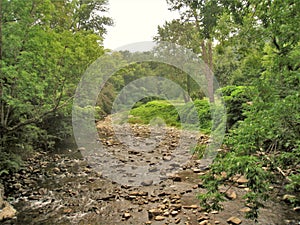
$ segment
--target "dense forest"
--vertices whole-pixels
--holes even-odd
[[[270,194],[270,186],[275,182],[283,184],[286,193],[296,193],[299,197],[300,177],[300,23],[300,0],[167,0],[170,10],[180,12],[180,18],[159,26],[154,39],[156,43],[171,42],[189,49],[203,61],[214,74],[215,80],[207,77],[207,95],[187,74],[172,66],[154,62],[131,63],[115,73],[106,83],[98,97],[96,107],[97,115],[96,120],[100,120],[111,113],[113,103],[119,92],[132,81],[148,76],[163,77],[171,80],[183,88],[184,92],[172,93],[180,99],[184,99],[182,110],[185,114],[193,101],[196,106],[201,124],[200,131],[209,135],[211,127],[211,113],[214,109],[213,91],[223,96],[227,111],[226,133],[223,145],[224,150],[217,156],[203,180],[207,193],[198,195],[201,204],[208,209],[220,209],[220,202],[224,200],[224,195],[217,189],[235,174],[244,174],[248,180],[247,186],[250,190],[245,197],[252,210],[247,215],[253,218],[258,217],[258,211]],[[107,17],[108,1],[104,0],[0,0],[0,175],[10,174],[19,170],[27,156],[41,149],[50,151],[60,142],[72,135],[72,125],[71,116],[73,100],[76,88],[85,70],[101,56],[102,65],[113,68],[116,62],[105,56],[113,54],[115,61],[126,63],[127,58],[139,58],[156,52],[132,53],[128,51],[112,52],[102,45],[107,26],[113,25],[113,18]],[[165,119],[168,126],[180,127],[175,109],[169,102],[161,101],[163,96],[155,96],[136,102],[131,112],[131,123],[148,123],[153,115]],[[162,82],[159,87],[161,94],[171,89],[170,84]],[[300,200],[293,195],[291,201],[296,207]],[[220,88],[212,83],[218,81]]]

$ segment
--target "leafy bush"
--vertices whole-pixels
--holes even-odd
[[[250,93],[253,91],[253,87],[241,86],[228,86],[221,88],[219,91],[222,93],[224,101],[226,106],[227,116],[227,130],[228,130],[236,125],[238,121],[241,121],[245,119],[244,111],[247,110],[252,103],[252,97],[253,93]]]
[[[22,161],[20,156],[16,154],[12,153],[2,152],[1,150],[0,155],[0,176],[2,176],[4,174],[8,174],[12,172],[15,172],[19,170],[22,164]]]
[[[167,101],[161,100],[154,101],[148,102],[147,103],[136,107],[131,110],[130,113],[133,117],[129,118],[129,123],[138,123],[149,124],[152,119],[158,117],[164,120],[167,125],[182,128],[183,125],[186,128],[199,128],[203,132],[208,133],[211,129],[211,112],[210,105],[207,100],[195,100],[194,102],[184,103],[174,103],[174,105]]]

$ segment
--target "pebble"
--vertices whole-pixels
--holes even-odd
[[[210,222],[208,220],[204,220],[200,222],[199,221],[199,225],[206,225]]]
[[[157,221],[161,221],[165,219],[165,217],[163,216],[156,216],[155,219]]]
[[[201,216],[197,219],[200,223],[202,221],[209,220],[209,217],[207,216]]]
[[[140,185],[145,186],[151,186],[153,184],[153,180],[147,180],[140,183],[142,184]]]
[[[232,192],[226,192],[226,197],[231,200],[233,200],[237,198],[237,195],[235,191],[230,191]]]
[[[293,210],[297,212],[300,212],[300,206],[296,207],[294,207]]]
[[[226,221],[231,224],[238,225],[242,223],[242,220],[238,219],[240,218],[235,217],[231,217]]]
[[[243,176],[242,176],[235,181],[240,184],[244,184],[248,183],[248,179],[247,179]]]
[[[178,215],[179,212],[175,210],[171,212],[171,215],[174,216]]]
[[[296,199],[296,196],[287,194],[283,196],[283,200],[289,203],[293,201],[292,200]]]
[[[175,219],[174,223],[175,221],[175,225],[176,224],[180,223],[181,219],[182,218],[178,218],[176,219]]]
[[[123,218],[128,219],[132,216],[131,215],[130,213],[124,213],[123,216]]]
[[[198,205],[186,205],[184,206],[183,207],[183,208],[188,209],[197,209],[198,207]]]
[[[241,209],[238,211],[245,213],[252,211],[251,210],[251,208],[247,207],[245,207]]]

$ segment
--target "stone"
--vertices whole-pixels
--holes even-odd
[[[242,219],[241,221],[239,218],[235,217],[231,217],[226,221],[230,224],[238,225],[242,223]]]
[[[130,213],[124,213],[123,216],[123,218],[128,219],[132,216],[131,215]]]
[[[0,221],[2,221],[6,219],[10,219],[14,217],[16,215],[16,211],[8,202],[4,201],[3,204],[4,204],[4,208],[2,208],[2,210],[0,212]]]
[[[194,173],[200,173],[202,170],[198,168],[194,168],[192,169]]]
[[[235,181],[239,184],[244,184],[248,183],[248,179],[247,179],[243,176],[240,177]]]
[[[173,175],[170,177],[173,181],[177,182],[181,182],[182,180],[182,178],[178,175]]]
[[[155,219],[157,221],[162,221],[166,218],[163,216],[156,216]]]
[[[296,196],[287,194],[283,196],[283,200],[286,202],[291,203],[295,198],[296,200]]]
[[[170,197],[170,199],[174,199],[177,200],[181,198],[181,196],[177,194],[171,194]]]
[[[162,215],[163,211],[159,209],[150,209],[148,212],[148,218],[151,219],[157,216]]]
[[[182,206],[181,204],[172,204],[171,203],[170,208],[175,210],[179,210],[183,207]]]
[[[57,167],[54,167],[52,171],[55,173],[59,173],[60,171],[61,170]]]
[[[167,161],[171,161],[172,157],[170,156],[165,156],[164,155],[163,160]]]
[[[132,196],[148,196],[148,192],[142,191],[138,192],[136,191],[132,191],[134,192],[130,192],[129,195]]]
[[[181,207],[184,207],[182,208],[189,209],[197,209],[198,207],[198,205],[186,205]]]
[[[167,217],[171,214],[167,211],[163,213],[163,216]]]
[[[174,223],[175,221],[175,225],[176,224],[180,223],[181,219],[182,218],[178,218],[176,219],[175,219]]]
[[[237,198],[237,195],[235,191],[230,191],[232,192],[226,192],[226,197],[231,200],[233,200]]]
[[[251,208],[247,207],[245,207],[241,209],[238,211],[245,213],[252,211],[251,210]]]
[[[199,221],[199,225],[208,225],[209,221],[208,220],[204,220],[200,222]]]
[[[84,147],[80,147],[76,150],[81,151],[85,151],[87,149]]]
[[[200,216],[197,220],[199,221],[197,222],[206,221],[204,220],[209,220],[209,217],[207,216]]]
[[[145,186],[151,186],[153,184],[153,180],[147,180],[140,183],[142,184],[140,185]]]
[[[222,223],[221,222],[217,220],[213,223],[218,224]]]
[[[296,207],[295,207],[292,209],[296,212],[300,212],[300,206]]]
[[[62,211],[67,214],[68,214],[72,212],[72,209],[71,208],[67,208]]]
[[[175,210],[174,209],[171,213],[172,216],[174,216],[178,215],[179,212]]]

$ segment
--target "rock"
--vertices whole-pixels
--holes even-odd
[[[217,220],[213,223],[218,224],[222,223],[221,222]]]
[[[227,173],[224,171],[221,172],[221,177],[225,179],[227,178]]]
[[[85,151],[87,149],[84,147],[80,147],[76,150],[81,151]]]
[[[171,204],[170,207],[171,209],[175,210],[179,210],[183,207],[182,206],[181,204]]]
[[[163,216],[167,217],[171,214],[167,211],[163,213]]]
[[[175,210],[174,209],[171,213],[172,216],[174,216],[178,215],[179,212]]]
[[[171,161],[172,157],[170,156],[165,156],[164,155],[163,160],[167,161]]]
[[[131,215],[130,213],[124,213],[123,216],[123,218],[128,219],[132,216]]]
[[[209,223],[209,221],[208,220],[204,220],[200,222],[199,221],[199,225],[208,225]]]
[[[197,222],[206,221],[204,220],[208,220],[211,219],[207,216],[200,216],[197,220],[199,221]]]
[[[10,219],[14,217],[16,215],[16,211],[8,202],[4,201],[3,204],[4,204],[4,208],[2,208],[2,210],[0,212],[0,221],[2,221],[6,219]]]
[[[251,208],[247,207],[245,207],[241,209],[238,211],[245,213],[252,211],[251,210]]]
[[[237,195],[235,191],[230,191],[232,192],[226,192],[226,197],[231,200],[233,200],[237,198]]]
[[[296,207],[295,207],[292,209],[296,212],[300,212],[300,206]]]
[[[239,218],[235,217],[231,217],[226,221],[230,224],[238,225],[242,223],[242,219],[241,221]]]
[[[170,174],[172,175],[168,175],[168,178],[176,182],[181,182],[182,180],[182,178],[178,175]]]
[[[283,200],[286,202],[290,203],[297,198],[295,197],[297,196],[287,194],[283,196]]]
[[[54,167],[52,171],[57,174],[58,172],[59,174],[60,170],[58,167]]]
[[[170,197],[170,199],[178,200],[182,197],[180,195],[176,194],[171,194]]]
[[[244,184],[248,183],[248,179],[247,179],[243,176],[240,177],[235,181],[239,184]]]
[[[2,184],[0,182],[0,211],[5,205],[5,201],[3,200],[4,192],[4,188]]]
[[[147,180],[140,183],[142,184],[140,185],[145,186],[151,186],[153,184],[153,180]]]
[[[198,205],[186,205],[181,207],[184,207],[182,208],[189,209],[197,209],[198,207]]]
[[[67,208],[62,211],[67,214],[68,214],[72,212],[72,209],[71,208]]]
[[[157,216],[162,215],[163,211],[159,209],[150,209],[148,212],[148,218],[151,219]]]
[[[182,218],[178,218],[176,219],[175,219],[174,223],[175,221],[175,225],[176,224],[180,223],[181,219]]]
[[[161,221],[165,219],[165,217],[163,216],[156,216],[155,219],[157,221]]]
[[[194,168],[192,169],[194,173],[200,173],[202,170],[198,168]]]
[[[148,196],[148,192],[141,191],[137,192],[138,191],[132,191],[134,192],[130,192],[129,195],[132,196]]]

